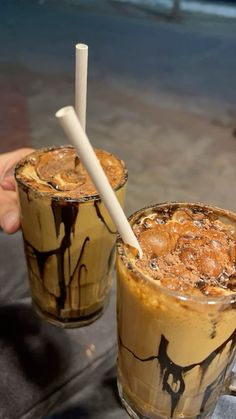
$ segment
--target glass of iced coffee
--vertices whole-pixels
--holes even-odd
[[[108,302],[112,279],[112,271],[114,263],[114,249],[116,238],[116,229],[92,182],[73,147],[65,146],[63,147],[54,147],[37,150],[19,162],[15,171],[22,217],[21,224],[30,285],[33,303],[38,313],[46,320],[56,325],[64,327],[78,327],[91,323],[101,315]],[[103,150],[96,150],[96,154],[122,206],[124,204],[127,173],[124,163],[115,156]]]
[[[117,301],[118,331],[118,387],[121,400],[132,418],[180,418],[197,419],[210,417],[214,409],[217,399],[227,384],[235,357],[236,323],[236,214],[228,211],[202,204],[174,203],[165,203],[140,210],[130,217],[130,222],[144,253],[142,259],[119,238],[117,245],[117,268],[118,280]]]

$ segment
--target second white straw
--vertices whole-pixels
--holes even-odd
[[[75,110],[80,122],[82,127],[85,132],[86,130],[86,118],[87,96],[87,84],[88,62],[88,46],[85,44],[78,43],[75,48],[76,50],[75,79]]]
[[[142,257],[143,252],[134,233],[114,192],[110,184],[106,175],[103,170],[90,142],[80,123],[72,106],[61,108],[56,114],[56,115],[69,141],[76,149],[82,162],[94,183],[114,223],[124,242],[138,250],[140,257]]]

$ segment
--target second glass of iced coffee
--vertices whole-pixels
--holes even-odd
[[[158,419],[181,418],[195,419],[210,418],[219,396],[230,377],[230,373],[235,356],[236,345],[236,214],[207,205],[180,203],[166,203],[145,208],[135,213],[129,220],[143,250],[142,259],[119,238],[118,242],[117,267],[118,274],[117,297],[118,340],[118,386],[121,400],[132,418]]]
[[[22,231],[33,303],[40,315],[49,322],[62,327],[78,327],[91,323],[101,315],[108,302],[111,287],[114,256],[114,249],[116,238],[116,229],[92,182],[73,147],[52,147],[38,150],[26,157],[17,165],[15,173],[17,184],[22,216]],[[103,150],[96,150],[97,156],[112,186],[121,205],[124,205],[125,193],[127,178],[127,171],[123,162],[113,155]]]

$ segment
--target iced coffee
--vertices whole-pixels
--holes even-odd
[[[76,327],[90,323],[101,315],[108,301],[112,278],[112,271],[114,259],[114,249],[116,238],[116,229],[91,180],[75,151],[74,147],[66,146],[38,150],[21,160],[15,171],[22,216],[22,231],[33,303],[40,315],[50,322],[63,327]],[[112,154],[101,150],[96,150],[96,154],[121,204],[124,204],[127,173],[124,163]]]
[[[198,204],[169,203],[150,207],[139,211],[130,217],[130,222],[144,253],[142,259],[119,238],[117,246],[117,263],[118,279],[117,302],[118,330],[118,386],[121,399],[131,417],[148,419],[179,418],[197,419],[210,417],[223,387],[226,386],[235,356],[236,326],[236,214],[210,206]]]

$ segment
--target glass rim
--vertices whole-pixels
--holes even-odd
[[[155,288],[163,293],[168,295],[174,297],[183,302],[193,302],[201,304],[212,305],[232,304],[236,303],[236,292],[231,294],[219,297],[212,297],[192,295],[184,295],[177,291],[172,290],[163,286],[159,285],[156,280],[147,275],[136,268],[134,264],[130,261],[126,252],[125,251],[125,244],[120,235],[118,234],[117,242],[116,246],[117,250],[117,254],[122,262],[126,269],[134,275],[138,279],[151,284]],[[129,216],[128,219],[131,225],[135,223],[136,219],[141,215],[156,208],[169,207],[176,207],[176,209],[180,207],[188,207],[192,208],[194,207],[212,211],[221,214],[229,219],[233,219],[236,224],[236,213],[221,208],[216,206],[199,202],[190,203],[190,202],[167,201],[162,203],[152,204],[144,207],[136,211]]]
[[[28,192],[28,191],[32,191],[38,197],[45,198],[49,198],[53,201],[62,202],[60,201],[75,203],[84,203],[92,201],[99,201],[102,199],[98,193],[77,198],[74,197],[72,198],[66,195],[62,196],[53,195],[53,192],[42,192],[30,185],[24,180],[18,177],[20,168],[22,167],[29,157],[37,151],[41,151],[42,152],[46,151],[50,151],[58,149],[69,148],[74,148],[71,144],[65,144],[67,145],[43,147],[34,151],[21,159],[15,167],[14,172],[14,176],[17,183],[19,185]],[[103,151],[104,151],[113,155],[121,164],[123,168],[124,172],[122,178],[115,188],[113,188],[113,191],[116,192],[120,189],[127,183],[128,177],[128,171],[125,164],[123,160],[119,159],[115,154],[102,149],[97,149]]]

